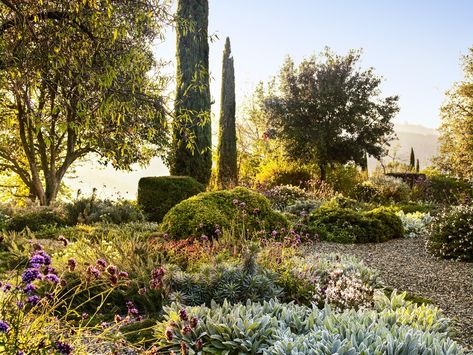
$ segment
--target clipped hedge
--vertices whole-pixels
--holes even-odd
[[[288,223],[285,217],[281,214],[272,210],[268,199],[262,195],[242,187],[238,187],[232,190],[227,190],[201,193],[179,203],[168,212],[163,219],[162,230],[168,233],[171,237],[180,238],[205,235],[209,237],[218,237],[222,229],[228,229],[232,227],[244,228],[249,233],[262,230],[270,231],[282,226],[286,227]]]
[[[185,176],[161,176],[159,177],[144,177],[139,180],[138,189],[138,202],[149,221],[157,222],[161,222],[166,213],[174,206],[180,202],[205,190],[204,186],[191,177]]]
[[[383,242],[395,238],[403,237],[404,232],[402,222],[393,210],[381,207],[370,211],[359,211],[349,208],[327,205],[313,211],[309,216],[307,227],[311,233],[319,235],[321,239],[343,243],[358,243]]]

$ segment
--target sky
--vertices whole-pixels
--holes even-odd
[[[215,132],[219,107],[221,78],[221,63],[225,37],[230,37],[235,65],[237,107],[251,94],[259,81],[267,81],[278,72],[288,54],[298,63],[304,58],[320,52],[327,45],[339,54],[347,53],[349,49],[363,49],[361,65],[365,68],[374,67],[376,74],[384,77],[382,88],[383,95],[400,95],[400,111],[394,122],[415,124],[431,128],[439,127],[439,109],[451,84],[462,79],[460,58],[473,44],[473,0],[305,0],[209,0],[209,34],[218,36],[210,45],[211,91],[214,103],[212,108]],[[75,186],[81,180],[85,190],[93,184],[104,190],[115,190],[125,196],[134,196],[139,177],[153,175],[167,175],[167,168],[159,161],[155,159],[147,169],[137,169],[131,173],[117,173],[110,169],[100,170],[89,165],[77,169],[82,179],[75,179]],[[156,58],[173,61],[175,56],[175,34],[169,30],[164,43],[156,44],[154,51]],[[175,69],[172,63],[166,70],[173,74]],[[215,133],[212,141],[215,146],[217,138]]]

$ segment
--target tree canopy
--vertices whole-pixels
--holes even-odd
[[[335,55],[328,49],[320,56],[306,59],[297,67],[291,58],[287,59],[282,68],[278,80],[280,90],[265,100],[265,109],[269,119],[269,125],[274,131],[274,136],[281,140],[289,158],[308,163],[316,163],[321,171],[321,178],[325,179],[326,166],[336,163],[346,163],[352,161],[360,165],[364,162],[366,153],[378,159],[383,155],[386,145],[393,137],[393,125],[390,121],[398,111],[398,96],[381,97],[380,86],[382,79],[374,74],[373,69],[363,70],[357,67],[362,52],[352,50],[345,56]]]
[[[16,1],[0,0],[0,47],[2,54],[0,61],[0,169],[16,173],[29,189],[30,195],[45,206],[55,200],[62,178],[74,162],[88,154],[96,153],[102,163],[110,162],[116,168],[129,169],[132,163],[147,163],[151,157],[164,152],[168,142],[163,91],[166,79],[160,75],[151,51],[151,43],[162,34],[163,27],[169,20],[167,2],[156,0],[133,1],[129,0],[20,0]]]
[[[436,161],[437,165],[444,171],[461,178],[473,179],[473,47],[466,56],[463,57],[464,80],[454,84],[453,88],[447,93],[447,99],[441,110],[442,123],[440,129],[440,148],[439,155]]]

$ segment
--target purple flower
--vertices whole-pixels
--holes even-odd
[[[116,266],[112,265],[109,265],[106,269],[107,272],[111,275],[116,275],[118,270]]]
[[[27,284],[31,283],[32,282],[37,279],[41,279],[41,275],[38,269],[34,268],[29,268],[25,270],[22,275],[22,281]]]
[[[43,265],[45,264],[45,259],[42,255],[36,254],[34,254],[29,261],[29,265],[34,268],[39,268]]]
[[[236,199],[232,199],[234,200],[232,201],[234,205],[238,205],[239,203],[240,202]]]
[[[133,307],[128,309],[128,313],[133,316],[138,316],[139,314],[139,312],[137,308]]]
[[[203,234],[202,235],[201,237],[203,241],[208,241],[209,239],[207,235]]]
[[[30,294],[36,291],[36,286],[32,284],[27,284],[23,290],[24,293],[26,294]]]
[[[122,271],[120,271],[118,275],[120,279],[121,278],[125,278],[125,279],[129,277],[129,276],[128,272]]]
[[[172,328],[167,328],[165,332],[165,336],[168,341],[172,341],[174,334]]]
[[[96,265],[100,268],[105,269],[107,266],[107,262],[102,258],[97,260]]]
[[[60,280],[58,276],[54,274],[47,274],[45,277],[45,279],[51,282],[56,284],[59,283]]]
[[[10,291],[12,287],[11,284],[7,283],[6,283],[3,288],[4,291]]]
[[[182,321],[186,321],[188,320],[188,316],[186,311],[185,309],[181,309],[179,312],[179,316]]]
[[[86,272],[89,276],[92,275],[96,278],[98,278],[100,275],[100,271],[96,268],[95,267],[90,265],[87,269]]]
[[[64,355],[68,355],[72,353],[72,349],[71,345],[68,344],[63,342],[57,341],[55,344],[57,349],[60,353]]]
[[[30,305],[34,306],[38,304],[40,302],[41,298],[39,296],[35,295],[31,296],[30,295],[27,299],[27,301]]]
[[[37,251],[36,251],[35,255],[39,255],[43,257],[44,261],[43,265],[50,265],[52,260],[50,256],[43,250],[39,250]]]
[[[3,333],[8,333],[10,329],[10,326],[5,321],[1,320],[0,321],[0,332]]]
[[[68,240],[62,235],[61,234],[58,238],[58,241],[64,242],[63,243],[66,248],[68,244]]]
[[[81,316],[83,320],[85,320],[89,318],[89,314],[85,312],[81,314]]]
[[[214,232],[216,236],[219,236],[221,233],[220,229],[217,228],[217,230],[216,228]]]
[[[271,232],[271,234],[274,238],[275,237],[278,235],[278,232],[274,230]]]
[[[18,308],[21,309],[25,308],[24,307],[24,303],[20,301],[17,301],[16,303]]]
[[[245,208],[246,207],[246,203],[245,202],[241,202],[240,205],[241,208]]]

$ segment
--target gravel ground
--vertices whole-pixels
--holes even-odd
[[[435,258],[427,254],[424,247],[424,240],[420,238],[405,238],[377,244],[341,244],[322,242],[315,245],[316,250],[321,253],[332,252],[355,255],[369,266],[379,271],[385,284],[396,289],[427,298],[442,309],[447,316],[455,321],[456,333],[455,339],[464,346],[473,351],[473,263],[449,261]]]

